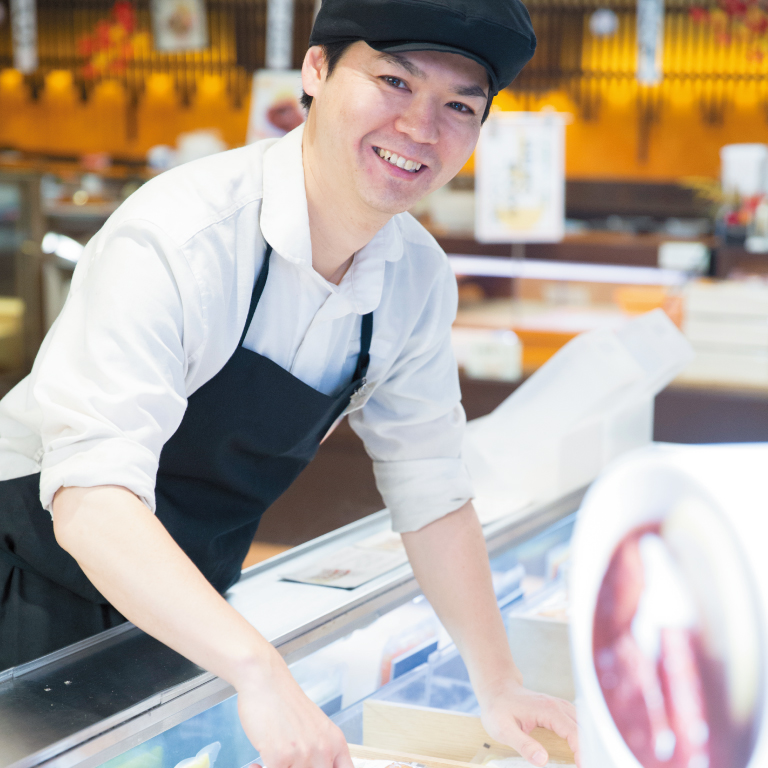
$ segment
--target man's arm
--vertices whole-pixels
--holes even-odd
[[[54,529],[58,543],[76,559],[84,572],[106,599],[134,624],[199,665],[228,681],[238,690],[238,705],[243,728],[269,768],[353,768],[342,732],[305,695],[272,645],[215,591],[158,520],[134,494],[121,487],[105,486],[90,488],[61,488],[53,502]]]
[[[535,765],[544,765],[549,757],[543,747],[528,734],[534,727],[545,727],[565,738],[578,757],[578,736],[575,707],[569,702],[529,691],[523,687],[522,675],[514,664],[493,589],[489,562],[482,530],[472,505],[469,501],[459,509],[414,532],[403,533],[402,537],[416,577],[423,591],[456,644],[466,664],[472,684],[481,706],[483,723],[490,736],[514,748]]]

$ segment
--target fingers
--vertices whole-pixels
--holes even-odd
[[[571,702],[564,699],[556,699],[562,711],[576,723],[578,721],[577,712],[575,705]]]
[[[280,667],[274,681],[269,685],[245,688],[238,692],[238,709],[241,721],[246,734],[260,755],[262,764],[270,768],[354,768],[343,733],[304,693],[287,670]]]
[[[264,768],[333,768],[335,757],[331,748],[327,745],[315,745],[294,744],[281,748],[261,751]]]
[[[558,699],[549,699],[544,707],[538,712],[537,725],[549,729],[567,741],[576,758],[578,766],[580,758],[579,753],[578,729],[575,707],[569,702]]]
[[[342,737],[342,748],[338,750],[333,764],[333,768],[354,768],[354,764],[351,758],[346,740]]]
[[[532,737],[525,733],[522,729],[514,728],[511,731],[506,741],[511,747],[517,751],[530,763],[537,766],[544,766],[548,760],[548,756],[547,752],[541,744]]]
[[[260,753],[265,768],[354,768],[344,736],[340,729],[328,720],[317,728],[310,738],[301,737],[295,740],[283,739],[275,746],[266,746]]]
[[[503,706],[497,706],[484,723],[489,733],[496,739],[514,748],[529,762],[538,766],[544,765],[549,758],[544,747],[531,735],[537,727],[548,729],[566,741],[579,765],[580,761],[578,738],[577,711],[573,704],[565,700],[526,690],[517,692],[514,698]]]

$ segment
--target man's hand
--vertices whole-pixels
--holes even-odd
[[[56,495],[53,506],[55,534],[60,545],[73,555],[95,586],[128,620],[186,657],[231,683],[239,693],[238,706],[243,728],[269,768],[354,768],[342,733],[302,691],[275,648],[215,591],[154,515],[134,494],[124,488],[104,486],[91,488],[63,488]]]
[[[260,670],[257,685],[245,684],[238,686],[238,708],[242,725],[249,739],[259,752],[262,764],[268,768],[353,768],[346,741],[342,732],[304,693],[281,660],[270,670]]]
[[[507,684],[481,702],[483,726],[492,738],[515,749],[528,761],[537,766],[545,765],[549,757],[544,747],[529,734],[535,728],[540,727],[548,729],[567,741],[576,758],[576,764],[580,764],[576,710],[573,704],[565,700],[530,691],[512,679]]]

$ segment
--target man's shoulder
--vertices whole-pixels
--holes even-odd
[[[125,201],[110,219],[110,228],[129,222],[134,223],[145,222],[160,229],[177,245],[181,246],[203,230],[232,218],[239,212],[260,201],[262,196],[262,161],[264,152],[273,142],[267,141],[223,152],[186,163],[163,173],[145,184]]]
[[[412,214],[406,212],[397,215],[395,218],[404,241],[407,246],[425,249],[434,253],[437,258],[445,259],[445,253],[434,237]]]
[[[404,251],[403,258],[397,263],[409,271],[417,270],[423,278],[430,277],[440,279],[444,279],[451,271],[448,259],[444,251],[432,234],[410,213],[402,213],[395,217],[403,242]]]

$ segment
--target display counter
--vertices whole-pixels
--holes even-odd
[[[128,623],[26,665],[0,673],[0,767],[7,768],[91,766],[172,768],[215,740],[223,745],[218,766],[239,768],[258,758],[238,723],[234,688],[198,667]],[[422,595],[407,562],[352,590],[289,582],[281,578],[391,528],[388,511],[383,510],[244,571],[241,580],[227,594],[228,601],[275,645],[308,695],[339,723],[351,743],[365,744],[362,726],[365,700],[397,702],[476,714],[479,709],[458,654]],[[574,518],[584,492],[579,491],[548,505],[496,521],[484,528],[499,603],[507,620],[562,588],[563,567]],[[567,663],[567,644],[561,655]]]

